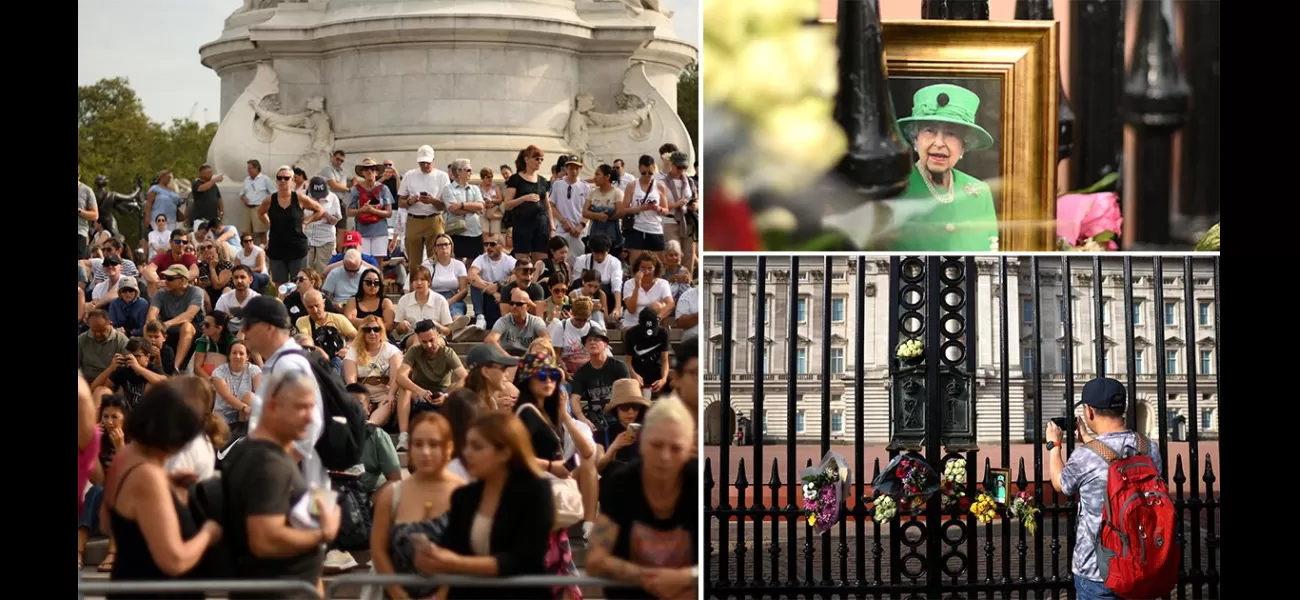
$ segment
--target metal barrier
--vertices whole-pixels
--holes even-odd
[[[608,588],[622,588],[637,587],[637,584],[590,576],[571,576],[537,575],[506,577],[485,577],[458,575],[425,576],[413,575],[362,573],[353,575],[344,575],[331,580],[327,585],[324,600],[329,600],[335,597],[341,587],[352,585],[368,586],[407,585],[466,587],[507,587],[511,588],[564,586],[575,585],[590,585]]]
[[[217,592],[305,592],[316,598],[318,592],[315,586],[300,580],[171,580],[149,581],[91,581],[81,580],[78,586],[79,595],[100,596],[110,594],[138,594]]]
[[[551,575],[521,576],[499,578],[456,575],[429,576],[361,573],[336,577],[326,583],[324,600],[333,599],[343,586],[427,585],[461,587],[543,587],[577,585],[599,586],[606,588],[636,588],[637,584],[590,576],[555,576]],[[304,592],[316,597],[317,587],[302,581],[290,580],[177,580],[155,581],[82,581],[78,585],[78,595],[100,596],[110,594],[136,593],[145,594],[165,593],[222,592]]]

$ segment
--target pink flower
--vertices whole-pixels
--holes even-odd
[[[1104,232],[1111,232],[1117,237],[1122,229],[1123,218],[1120,212],[1117,194],[1110,192],[1103,192],[1092,194],[1068,194],[1057,199],[1057,236],[1073,247]],[[1106,241],[1105,245],[1110,251],[1118,248],[1114,241]]]

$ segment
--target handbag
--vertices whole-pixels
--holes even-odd
[[[550,480],[556,514],[553,531],[560,531],[572,526],[583,520],[584,512],[582,497],[576,480],[571,477],[567,478],[560,478],[548,473]],[[516,410],[516,415],[527,409],[538,410],[533,404],[522,404]],[[557,433],[556,435],[557,441],[561,441],[561,447],[564,446]]]
[[[454,236],[464,234],[468,229],[468,222],[467,224],[468,215],[457,215],[448,210],[444,214],[444,233]],[[464,200],[460,203],[471,202],[469,191],[467,187],[464,191]]]

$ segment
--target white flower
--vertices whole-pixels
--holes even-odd
[[[804,485],[803,495],[805,499],[811,500],[816,498],[818,494],[817,488],[815,484],[811,482]]]

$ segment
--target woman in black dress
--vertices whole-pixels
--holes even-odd
[[[324,210],[314,199],[293,190],[293,168],[281,165],[276,175],[277,191],[258,207],[259,220],[268,225],[268,241],[266,253],[270,268],[272,281],[277,285],[287,282],[291,276],[306,267],[309,245],[304,229],[304,211],[318,213]]]
[[[117,546],[117,555],[111,578],[115,581],[156,581],[183,577],[198,565],[205,551],[220,539],[222,531],[217,522],[209,521],[200,526],[195,523],[191,512],[177,495],[176,488],[190,485],[193,473],[168,474],[164,468],[165,461],[203,431],[201,420],[176,387],[163,385],[151,388],[134,408],[125,425],[125,436],[132,441],[119,452],[107,476],[100,523],[109,523]],[[116,595],[108,594],[107,598],[204,598],[204,593],[191,594],[168,593],[151,595],[136,593]]]
[[[547,198],[550,183],[539,172],[545,158],[543,152],[534,145],[521,150],[516,160],[517,172],[506,181],[503,206],[510,216],[514,254],[517,260],[540,261],[547,257],[547,245],[552,235],[549,204]]]

